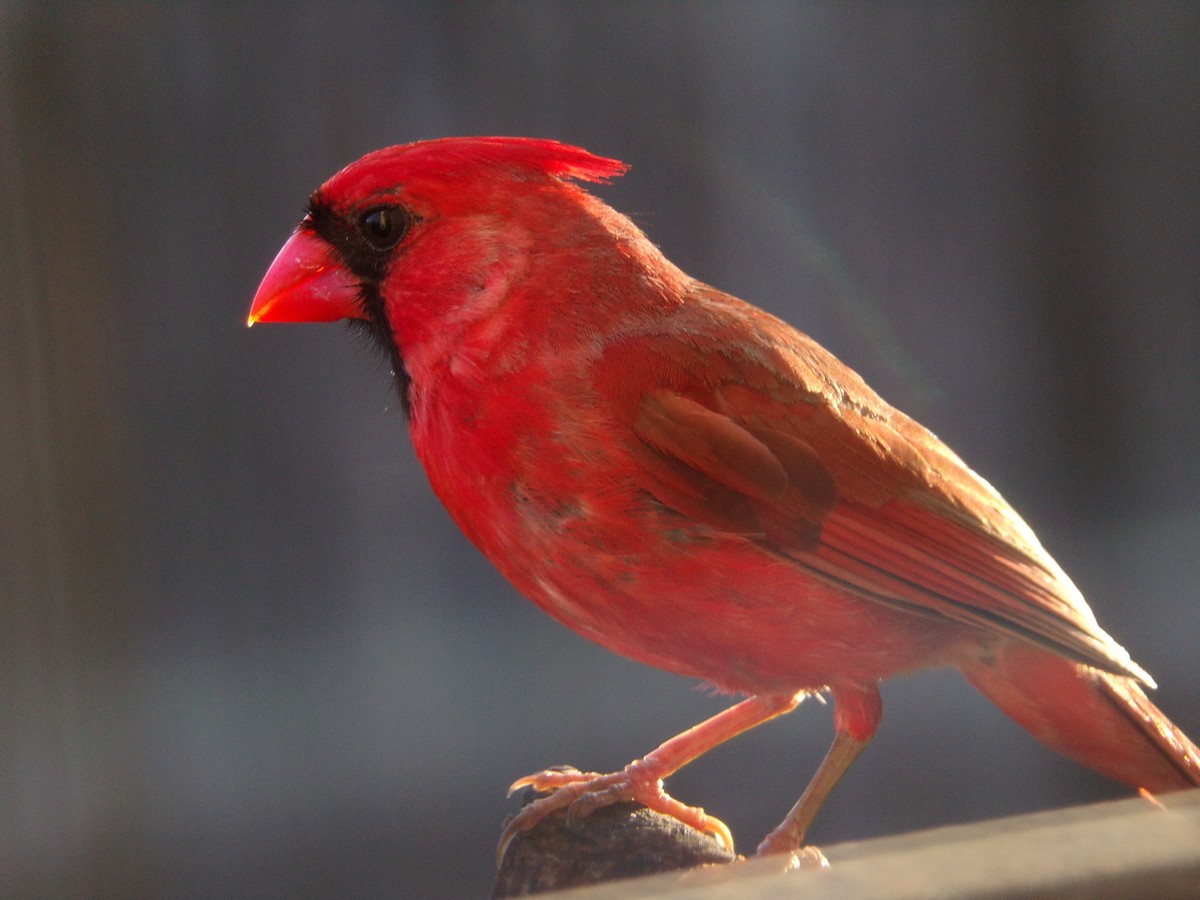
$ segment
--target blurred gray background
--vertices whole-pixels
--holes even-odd
[[[1006,494],[1086,593],[1102,622],[1161,683],[1156,702],[1200,738],[1200,228],[1200,6],[1193,3],[979,4],[587,3],[215,4],[2,4],[0,21],[0,893],[84,896],[480,896],[487,891],[508,782],[551,763],[612,770],[726,704],[684,680],[611,656],[554,624],[513,593],[454,529],[415,463],[387,373],[341,326],[243,327],[251,293],[315,187],[337,168],[377,146],[451,134],[528,134],[562,139],[632,163],[631,173],[598,193],[628,213],[688,272],[772,310],[823,341],[893,402],[922,419]],[[810,837],[829,842],[1124,796],[1129,792],[1043,750],[956,677],[943,671],[888,682],[879,737],[835,793]],[[796,799],[831,737],[830,709],[814,703],[712,753],[671,780],[672,793],[725,818],[748,851]]]

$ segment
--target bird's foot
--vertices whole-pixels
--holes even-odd
[[[785,872],[802,870],[829,868],[830,864],[818,846],[803,843],[804,833],[802,829],[797,829],[790,817],[764,838],[757,848],[755,856],[759,858],[769,857],[783,860]]]
[[[509,822],[502,833],[496,857],[501,861],[511,841],[519,832],[531,829],[548,814],[565,808],[569,815],[582,818],[602,807],[621,802],[635,802],[710,835],[732,852],[734,844],[731,832],[723,822],[705,813],[702,809],[685,805],[665,793],[658,768],[638,759],[618,772],[607,774],[581,772],[575,769],[550,769],[518,779],[510,788],[510,794],[523,787],[530,787],[539,793],[548,794],[523,807]]]

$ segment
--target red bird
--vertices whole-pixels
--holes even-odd
[[[502,842],[563,806],[580,813],[620,800],[637,801],[733,843],[724,824],[665,795],[660,780],[717,744],[791,709],[810,693],[827,689],[835,702],[834,742],[800,800],[758,849],[762,853],[796,850],[824,798],[872,736],[882,715],[878,681],[914,669],[952,665],[1001,709],[1051,748],[1111,778],[1158,793],[1200,785],[1200,750],[1145,697],[1151,678],[1098,624],[1080,593],[1010,506],[933,434],[888,404],[816,342],[780,320],[681,272],[628,220],[575,183],[605,181],[624,172],[624,164],[548,140],[492,137],[443,139],[381,149],[344,168],[311,195],[307,214],[270,267],[253,301],[249,322],[357,320],[385,347],[394,367],[415,450],[435,491],[463,531],[519,591],[567,627],[617,653],[749,697],[612,774],[546,771],[518,781],[549,793],[517,814]]]

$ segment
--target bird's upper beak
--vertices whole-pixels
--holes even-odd
[[[359,301],[359,287],[354,279],[333,255],[332,249],[324,240],[302,227],[288,239],[268,269],[253,299],[247,324],[252,325],[258,322],[326,322],[349,318],[363,318],[364,314]]]

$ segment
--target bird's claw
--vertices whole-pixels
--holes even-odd
[[[816,869],[821,870],[830,868],[830,863],[821,850],[816,845],[807,845],[787,854],[784,871],[788,872],[810,870]]]
[[[518,790],[528,786],[538,793],[549,793],[567,785],[583,781],[589,781],[602,778],[601,773],[584,773],[572,767],[558,767],[531,774],[518,779],[511,784],[506,795],[511,798]]]
[[[706,814],[703,809],[683,804],[663,792],[661,779],[635,761],[620,772],[605,774],[584,772],[571,768],[546,770],[518,779],[509,787],[509,796],[525,786],[547,795],[528,804],[512,817],[503,830],[497,850],[497,864],[501,862],[513,838],[520,832],[529,830],[549,814],[565,808],[570,817],[584,818],[602,807],[622,802],[635,802],[713,837],[730,852],[734,851],[733,837],[727,826],[720,820]]]

